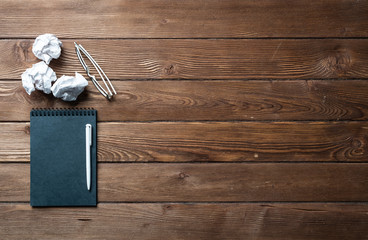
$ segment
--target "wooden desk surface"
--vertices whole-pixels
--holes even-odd
[[[302,0],[298,1],[220,1],[204,0],[182,1],[81,1],[1,0],[0,8],[0,239],[350,239],[368,239],[368,1],[331,0],[321,1]],[[30,208],[29,203],[29,113],[31,108],[59,108],[92,107],[98,110],[98,208]],[[93,55],[113,81],[118,93],[112,102],[106,101],[91,84],[75,103],[67,103],[39,92],[28,96],[21,85],[20,74],[37,61],[31,50],[34,38],[43,33],[53,33],[63,41],[62,56],[50,64],[58,76],[83,71],[74,52],[73,41],[80,43]]]

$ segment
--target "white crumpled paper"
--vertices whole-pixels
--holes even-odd
[[[60,98],[65,101],[75,101],[80,94],[88,84],[88,81],[80,74],[76,72],[75,77],[69,76],[62,76],[58,80],[55,73],[48,65],[52,59],[57,59],[61,54],[61,48],[62,44],[54,34],[44,34],[37,37],[33,45],[32,51],[36,57],[44,61],[33,65],[32,68],[28,68],[22,75],[22,84],[29,96],[35,89],[41,90],[48,94],[52,92],[55,97]],[[55,82],[53,86],[51,82]]]
[[[79,94],[83,92],[84,88],[88,85],[88,81],[80,74],[76,72],[75,73],[75,77],[70,76],[66,76],[64,75],[57,80],[54,84],[51,89],[52,92],[55,97],[60,98],[65,101],[75,101],[79,95]]]
[[[46,93],[47,94],[51,93],[51,88],[52,84],[57,78],[55,72],[44,62],[42,61],[36,64],[35,64],[30,68],[26,69],[26,71],[21,75],[22,79],[22,84],[26,91],[29,95],[36,89],[40,90]]]
[[[61,51],[62,42],[58,40],[58,39],[55,35],[51,34],[45,34],[41,35],[36,38],[32,48],[32,51],[36,57],[46,62],[46,64],[49,64],[52,59],[56,59],[60,57]]]

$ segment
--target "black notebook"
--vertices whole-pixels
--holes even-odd
[[[66,109],[64,110],[43,109],[39,110],[32,110],[30,114],[31,171],[30,202],[31,206],[96,206],[97,202],[96,193],[96,120],[97,111],[88,109]]]

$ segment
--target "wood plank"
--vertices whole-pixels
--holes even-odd
[[[0,201],[30,201],[30,169],[29,164],[25,165],[15,164],[1,164],[0,173]]]
[[[292,122],[265,122],[261,123],[253,122],[156,122],[141,123],[122,122],[118,123],[98,123],[98,161],[103,162],[220,162],[243,161],[333,161],[366,162],[368,154],[367,143],[368,127],[367,122],[302,122],[298,123]],[[29,161],[29,123],[0,123],[0,161]]]
[[[110,78],[122,80],[131,79],[204,79],[210,80],[217,79],[221,80],[252,79],[277,79],[364,78],[368,78],[368,42],[364,39],[302,39],[298,40],[292,39],[219,39],[215,40],[203,39],[178,39],[94,40],[78,40],[94,57]],[[33,40],[0,40],[0,52],[3,56],[0,60],[0,79],[20,79],[20,75],[37,60],[31,51]],[[63,40],[64,47],[61,57],[50,64],[58,76],[64,75],[74,75],[75,71],[84,72],[75,54],[73,40]]]
[[[135,239],[256,239],[294,239],[298,240],[309,239],[364,239],[368,237],[368,232],[366,227],[368,223],[368,206],[364,204],[344,204],[295,203],[291,204],[99,204],[97,208],[33,208],[24,204],[0,204],[0,233],[3,238],[10,239],[118,239],[126,238]]]
[[[30,161],[30,129],[29,124],[25,124],[23,123],[19,124],[9,123],[2,123],[0,129],[0,155],[6,162],[11,161]]]
[[[344,1],[332,0],[311,2],[307,0],[293,1],[274,1],[270,0],[256,1],[230,1],[192,0],[183,2],[158,0],[154,1],[128,1],[112,0],[107,3],[103,1],[81,1],[77,3],[71,0],[55,1],[46,3],[40,0],[26,2],[7,0],[2,2],[0,9],[1,20],[0,25],[1,32],[0,37],[34,37],[42,33],[50,32],[56,34],[60,37],[84,38],[167,38],[228,37],[232,38],[247,37],[367,37],[368,20],[366,12],[368,6],[366,1]]]
[[[347,163],[223,163],[201,164],[185,163],[181,164],[167,163],[150,164],[144,163],[127,163],[123,164],[106,163],[98,165],[98,202],[160,202],[164,201],[193,202],[206,202],[210,201],[227,202],[260,201],[309,201],[313,202],[328,201],[368,201],[368,194],[366,190],[368,186],[368,163],[362,163],[353,164]],[[29,201],[29,164],[2,164],[0,172],[0,201]]]
[[[114,83],[116,89],[119,89],[119,94],[114,97],[113,101],[105,101],[94,86],[88,86],[86,92],[80,96],[77,102],[65,102],[38,91],[29,96],[23,88],[20,82],[10,81],[0,81],[0,121],[29,121],[29,113],[32,108],[67,108],[74,107],[87,108],[92,107],[98,110],[98,121],[105,121],[187,121],[210,120],[219,121],[248,120],[252,121],[263,120],[279,121],[284,120],[368,120],[368,82],[363,80],[334,81],[313,80],[309,81],[172,81],[118,81]]]

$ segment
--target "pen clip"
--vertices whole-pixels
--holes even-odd
[[[86,124],[86,138],[87,140],[85,141],[88,141],[90,146],[92,146],[92,128],[91,124]]]

